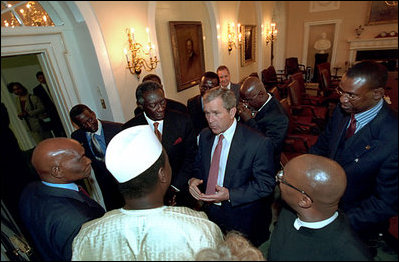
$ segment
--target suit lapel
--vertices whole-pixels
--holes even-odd
[[[345,143],[344,138],[345,140],[344,136],[346,131],[346,127],[350,119],[350,117],[349,115],[341,118],[341,122],[340,120],[337,124],[338,127],[337,128],[338,132],[334,132],[332,137],[332,141],[336,141],[332,148],[330,158],[334,159],[338,149],[341,143]]]
[[[239,159],[240,155],[239,152],[242,152],[243,148],[242,149],[243,141],[242,143],[243,137],[241,126],[241,124],[237,123],[236,129],[232,138],[227,160],[223,184],[225,186],[230,184],[230,180],[231,176],[230,175],[233,170],[237,169],[237,164],[239,163]]]

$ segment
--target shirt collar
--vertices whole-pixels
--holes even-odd
[[[366,111],[359,113],[355,114],[354,117],[359,124],[364,125],[370,121],[376,116],[383,105],[383,99],[381,98],[379,102],[372,108]]]
[[[319,229],[324,227],[333,222],[338,216],[338,212],[336,211],[331,217],[325,220],[320,221],[316,222],[305,222],[301,220],[298,217],[294,222],[294,228],[297,230],[301,229],[300,228],[300,227],[304,227],[312,229]]]
[[[101,120],[100,122],[97,118],[98,126],[98,128],[96,132],[93,134],[100,136],[101,136],[102,132],[102,125]],[[86,130],[86,133],[90,138],[91,132],[87,132]]]
[[[234,117],[233,123],[225,132],[221,133],[228,142],[231,143],[237,124],[237,122],[235,118]],[[221,135],[219,134],[217,137],[218,137]]]
[[[262,110],[265,105],[272,99],[272,95],[271,94],[267,92],[267,93],[269,96],[266,102],[257,110],[258,112]]]
[[[40,181],[47,186],[58,188],[68,189],[70,190],[79,191],[78,186],[74,183],[62,184],[48,183],[50,182]]]
[[[148,123],[151,127],[152,129],[153,127],[154,122],[158,122],[159,124],[158,128],[161,132],[162,129],[161,126],[162,128],[163,122],[165,120],[159,120],[155,121],[151,119],[147,116],[145,112],[143,112],[146,120],[147,120]]]

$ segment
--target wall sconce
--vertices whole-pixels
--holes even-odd
[[[265,33],[266,45],[270,44],[268,43],[273,43],[277,38],[277,32],[278,32],[276,28],[276,24],[275,23],[271,23],[267,30],[266,35]]]
[[[228,24],[228,51],[230,56],[233,47],[237,48],[236,42],[236,40],[238,45],[241,45],[241,40],[242,36],[241,31],[241,25],[239,24],[237,24],[237,32],[234,25],[234,23],[230,23],[232,24]]]
[[[157,56],[153,56],[153,49],[155,49],[155,45],[151,44],[149,29],[147,27],[146,29],[148,37],[147,51],[144,50],[143,45],[135,41],[134,28],[129,28],[131,29],[126,29],[129,45],[129,50],[124,49],[125,54],[127,62],[127,67],[131,74],[136,74],[138,79],[139,79],[141,73],[143,68],[148,72],[156,68],[158,61]],[[146,56],[149,56],[149,61],[147,61]],[[129,58],[130,55],[130,60]]]

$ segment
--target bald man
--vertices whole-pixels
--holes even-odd
[[[259,78],[255,77],[248,77],[243,83],[240,88],[240,95],[242,102],[239,103],[238,108],[238,113],[240,117],[240,122],[256,129],[266,136],[270,138],[274,149],[274,159],[275,171],[280,170],[280,155],[284,145],[284,142],[288,129],[289,120],[278,100],[266,91],[263,84]]]
[[[338,204],[346,188],[347,183],[345,171],[336,161],[323,157],[309,154],[305,154],[292,159],[286,164],[285,168],[276,175],[276,181],[278,182],[282,198],[288,206],[283,207],[272,235],[268,255],[268,260],[277,261],[287,261],[291,260],[302,261],[331,261],[335,260],[346,261],[367,261],[372,259],[368,251],[355,233],[351,231],[350,224],[342,212],[338,210]]]
[[[62,261],[71,260],[72,254],[72,241],[79,231],[82,224],[88,221],[102,216],[105,212],[103,208],[95,201],[88,196],[87,192],[82,192],[74,182],[89,176],[91,171],[91,160],[86,157],[84,149],[76,140],[61,137],[47,139],[38,144],[32,155],[32,164],[39,175],[41,180],[32,183],[27,186],[22,193],[19,205],[22,220],[31,235],[35,245],[43,260],[50,261]]]

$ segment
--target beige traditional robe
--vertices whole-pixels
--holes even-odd
[[[73,253],[72,260],[111,261],[109,260],[152,261],[179,260],[193,260],[196,253],[204,248],[215,248],[223,239],[223,235],[218,226],[209,220],[204,212],[195,211],[186,207],[178,207],[164,206],[159,208],[142,210],[134,210],[116,209],[108,212],[102,217],[88,222],[83,225],[79,233],[75,238],[73,242]]]

